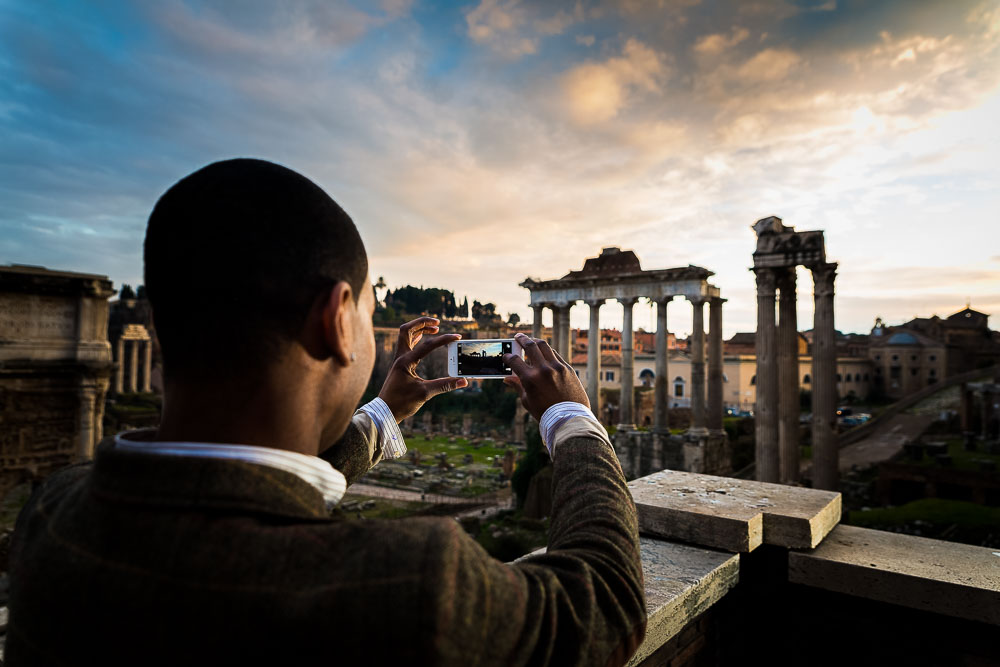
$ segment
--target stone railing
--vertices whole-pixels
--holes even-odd
[[[1000,664],[1000,552],[985,548],[840,525],[841,501],[840,493],[681,472],[663,471],[629,482],[639,514],[648,615],[647,636],[631,661],[632,665],[742,664],[757,659],[769,664],[904,664]]]

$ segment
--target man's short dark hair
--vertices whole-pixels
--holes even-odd
[[[298,336],[315,299],[342,279],[352,285],[356,300],[365,286],[368,271],[366,251],[353,221],[330,196],[309,179],[285,167],[258,159],[232,159],[211,164],[178,181],[159,199],[149,218],[144,247],[145,283],[167,376],[243,375],[274,360],[284,344]]]

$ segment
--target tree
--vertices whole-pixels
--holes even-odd
[[[467,295],[464,299],[461,309],[461,316],[467,318],[471,317],[470,308],[469,303]]]
[[[507,323],[512,327],[516,327],[520,321],[520,316],[516,313],[510,313],[508,317]]]
[[[135,293],[132,287],[127,284],[123,284],[119,294],[119,299],[135,299],[136,297]]]
[[[136,298],[140,300],[144,300],[148,298],[146,293],[146,289],[144,285],[139,285],[136,289]]]

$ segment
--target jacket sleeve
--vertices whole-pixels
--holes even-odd
[[[348,486],[354,483],[383,458],[382,448],[378,445],[379,439],[377,428],[372,419],[365,412],[358,411],[354,415],[343,436],[338,441],[318,455],[330,463],[345,476]]]
[[[624,664],[644,638],[646,615],[636,511],[616,456],[601,427],[602,438],[575,419],[559,429],[571,434],[560,439],[554,460],[553,510],[547,552],[507,565],[492,558],[454,523],[443,539],[450,541],[431,550],[445,560],[442,567],[426,569],[438,573],[427,594],[437,597],[433,659],[443,664],[467,664],[491,665],[552,664],[595,665]]]

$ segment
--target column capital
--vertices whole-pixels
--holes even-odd
[[[585,299],[584,301],[586,305],[592,308],[601,306],[605,304],[607,300],[606,298],[595,298],[593,299]]]
[[[753,268],[756,278],[758,296],[774,296],[776,291],[776,285],[777,277],[774,269],[766,267]]]
[[[638,301],[639,297],[620,297],[616,300],[626,307],[635,305]]]
[[[709,297],[699,296],[684,296],[694,307],[702,306],[709,301]]]
[[[728,299],[720,297],[712,297],[708,299],[710,306],[719,306],[728,301]]]
[[[834,285],[838,263],[823,263],[809,267],[813,274],[814,288],[814,294],[817,296],[832,296],[834,292]]]
[[[665,305],[675,299],[677,295],[670,295],[668,296],[659,297],[653,300],[658,305]]]

